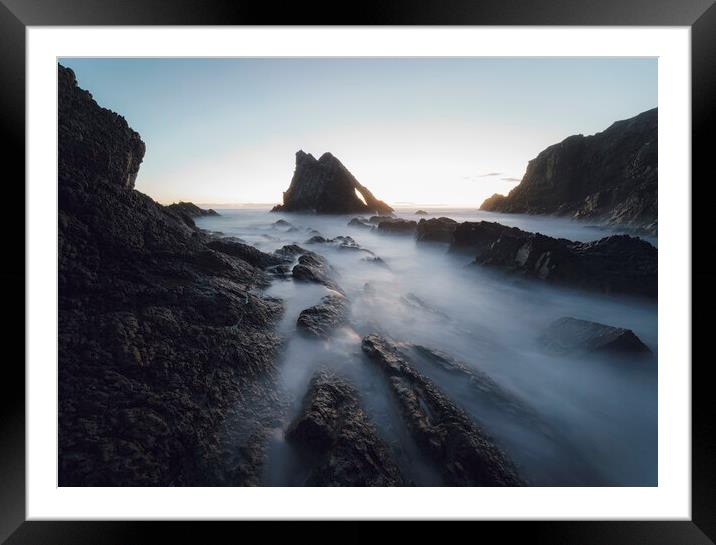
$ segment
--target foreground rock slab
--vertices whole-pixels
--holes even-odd
[[[539,339],[548,351],[560,355],[566,355],[590,353],[603,353],[623,355],[643,355],[651,353],[650,349],[630,330],[570,317],[563,317],[551,323]]]
[[[397,466],[380,440],[360,406],[357,390],[343,379],[327,371],[319,371],[312,379],[299,416],[290,425],[286,435],[287,440],[296,447],[312,465],[305,484],[309,486],[399,486],[404,484]]]
[[[296,153],[296,166],[289,188],[283,195],[283,204],[275,206],[273,211],[294,212],[311,212],[321,214],[382,213],[391,213],[393,208],[379,200],[349,172],[347,168],[335,157],[329,153],[324,153],[318,160],[301,150]]]
[[[337,293],[324,296],[320,303],[301,312],[297,320],[297,328],[301,331],[310,336],[325,338],[329,337],[334,329],[345,323],[348,316],[349,306],[349,300],[343,295]]]
[[[519,486],[524,484],[511,461],[480,428],[461,410],[454,405],[433,383],[415,370],[395,345],[378,335],[369,335],[362,340],[362,349],[384,374],[397,401],[406,424],[419,447],[429,456],[440,469],[448,485],[455,486]]]

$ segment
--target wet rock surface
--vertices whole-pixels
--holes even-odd
[[[206,245],[210,248],[227,255],[241,259],[254,266],[263,269],[280,265],[284,263],[284,259],[275,255],[265,253],[250,245],[228,238],[216,238],[207,242]]]
[[[596,220],[614,225],[637,227],[656,234],[658,213],[657,187],[658,183],[658,109],[652,109],[629,119],[616,122],[604,131],[591,136],[575,135],[542,151],[537,157],[529,162],[522,182],[506,196],[495,194],[482,204],[481,209],[499,212],[568,215],[575,218]]]
[[[342,289],[338,286],[332,278],[332,272],[325,258],[315,253],[302,254],[298,259],[298,263],[293,267],[292,272],[294,280],[321,284],[342,293]]]
[[[397,486],[405,484],[396,465],[360,406],[357,390],[345,380],[328,371],[323,370],[316,373],[311,381],[300,414],[291,424],[286,435],[287,440],[297,448],[310,463],[311,467],[305,485],[310,486]]]
[[[419,447],[440,467],[447,484],[454,486],[518,486],[523,484],[513,464],[477,424],[458,408],[428,379],[417,372],[395,345],[381,336],[372,334],[362,340],[362,349],[384,374],[394,395],[406,424]]]
[[[446,217],[439,217],[441,218],[421,219],[418,223],[416,229],[416,240],[420,242],[435,242],[450,243],[453,238],[453,233],[456,229],[458,225],[456,221]]]
[[[571,355],[593,353],[601,353],[616,354],[625,356],[636,355],[647,355],[651,353],[650,349],[630,330],[570,317],[563,317],[551,323],[539,340],[548,352],[560,355]]]
[[[324,153],[318,160],[301,150],[296,153],[296,166],[289,188],[283,195],[283,204],[275,206],[273,211],[296,212],[312,212],[321,214],[386,213],[392,212],[392,207],[379,200],[349,172],[347,168],[335,157],[329,153]]]
[[[377,224],[376,230],[381,233],[392,234],[412,234],[416,231],[417,225],[415,221],[398,218],[391,218],[387,220],[380,220]]]
[[[476,263],[522,274],[529,277],[558,284],[610,294],[623,294],[651,298],[657,298],[658,278],[658,252],[656,248],[642,239],[625,235],[613,235],[593,242],[581,243],[518,230],[505,230],[493,244],[478,255]]]
[[[255,484],[262,455],[263,421],[271,417],[279,403],[273,386],[274,356],[279,343],[273,326],[283,310],[279,302],[260,296],[269,277],[248,261],[210,248],[206,236],[163,206],[132,188],[145,149],[141,139],[121,116],[97,106],[89,93],[78,88],[72,71],[59,66],[59,99],[58,212],[59,486],[85,486]],[[246,426],[226,442],[225,418],[232,412],[240,414]]]
[[[337,293],[324,296],[320,303],[302,311],[297,320],[297,328],[304,333],[310,336],[320,337],[325,338],[329,337],[333,330],[343,324],[347,319],[350,305],[349,300],[343,295]]]
[[[504,233],[511,232],[517,235],[525,232],[513,227],[509,227],[495,222],[479,221],[481,222],[462,222],[455,227],[451,241],[449,251],[454,252],[467,253],[479,256],[489,249],[500,237]]]

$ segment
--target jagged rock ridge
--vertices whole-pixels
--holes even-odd
[[[496,212],[564,215],[598,221],[630,228],[638,228],[653,233],[657,232],[658,210],[657,204],[658,160],[658,110],[654,108],[629,119],[616,122],[604,131],[590,136],[574,135],[546,149],[529,162],[523,180],[506,196],[495,194],[483,202],[481,209]]]
[[[384,202],[379,200],[349,172],[347,168],[335,157],[330,153],[324,153],[317,161],[312,155],[300,150],[296,154],[296,167],[288,190],[283,193],[283,204],[275,206],[273,211],[296,212],[313,212],[321,214],[378,213],[386,214],[392,212],[392,208]]]
[[[273,327],[283,308],[278,301],[261,297],[261,288],[270,282],[260,267],[273,261],[234,242],[210,247],[211,238],[133,187],[145,150],[144,143],[121,116],[99,107],[89,93],[79,88],[72,70],[58,67],[58,214],[59,486],[241,485],[258,483],[262,452],[262,434],[273,408],[281,405],[271,385],[274,372],[273,354],[279,343]],[[223,421],[241,422],[242,430],[224,430]]]

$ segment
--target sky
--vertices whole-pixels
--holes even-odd
[[[294,171],[296,150],[302,149],[316,157],[329,150],[377,197],[393,205],[476,206],[495,192],[505,194],[519,182],[529,161],[543,149],[573,134],[595,134],[613,123],[657,106],[657,58],[253,58],[230,59],[72,58],[59,61],[75,71],[80,87],[89,90],[100,105],[122,114],[143,139],[147,149],[135,187],[163,204],[184,200],[199,204],[230,205],[253,203],[280,203]]]

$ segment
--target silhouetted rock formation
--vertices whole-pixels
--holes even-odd
[[[192,203],[180,201],[181,202],[165,206],[169,211],[174,212],[182,216],[187,216],[191,218],[209,216],[220,216],[214,209],[203,209]]]
[[[419,447],[439,466],[448,486],[518,486],[523,484],[510,460],[478,426],[462,410],[458,408],[429,380],[414,369],[395,345],[377,335],[369,335],[362,340],[362,349],[378,366],[385,376],[407,426]]]
[[[343,324],[346,320],[348,316],[349,306],[349,301],[345,296],[338,294],[331,294],[323,297],[320,303],[302,311],[297,320],[297,328],[308,335],[312,336],[325,338],[329,337],[333,330]]]
[[[266,385],[274,374],[273,354],[279,342],[272,329],[283,308],[277,301],[257,296],[255,290],[268,285],[268,276],[254,265],[263,266],[262,259],[235,244],[220,243],[220,252],[209,246],[212,239],[132,187],[145,151],[142,141],[121,116],[99,107],[89,93],[78,88],[73,71],[60,66],[58,70],[58,240],[59,454],[58,469],[60,486],[87,486],[257,484],[262,457],[262,431],[281,400]],[[220,435],[223,420],[229,415],[242,426],[241,433]]]
[[[586,218],[626,227],[641,228],[654,233],[657,229],[657,209],[658,109],[652,109],[629,119],[616,122],[604,131],[591,136],[574,135],[546,149],[529,162],[521,183],[506,196],[495,194],[484,202],[480,209],[499,212],[568,215],[577,218]]]
[[[421,209],[422,210],[418,210],[414,213],[417,215],[428,215],[428,212]]]
[[[296,212],[313,212],[321,214],[378,213],[391,213],[393,208],[377,199],[367,188],[360,184],[341,162],[330,153],[324,153],[318,160],[301,150],[296,153],[296,165],[294,174],[288,189],[283,195],[283,204],[275,206],[273,211]]]
[[[399,486],[404,484],[398,468],[381,441],[360,406],[356,389],[344,380],[327,371],[319,371],[312,379],[300,414],[290,425],[286,437],[311,464],[310,472],[304,484],[308,486]]]
[[[439,242],[450,243],[453,238],[453,233],[459,224],[456,221],[446,217],[427,219],[422,219],[418,222],[416,232],[416,240],[422,242]]]
[[[541,342],[549,352],[561,355],[570,355],[582,353],[607,353],[623,355],[637,355],[650,354],[650,350],[631,330],[569,317],[563,317],[551,323],[540,338]]]

